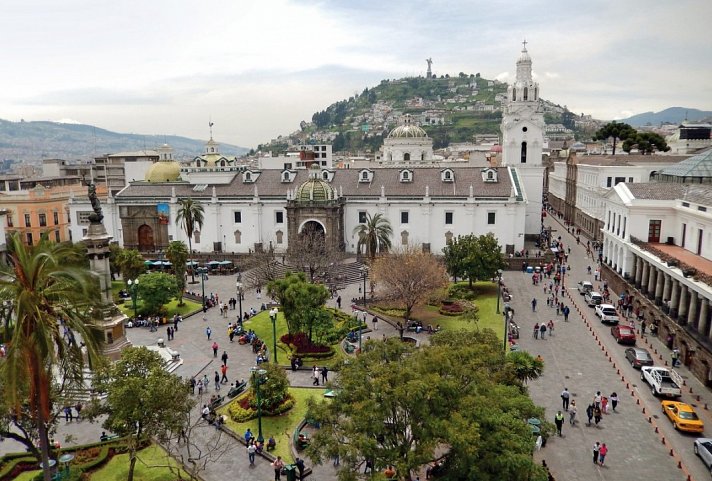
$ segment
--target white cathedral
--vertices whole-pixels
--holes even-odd
[[[190,197],[204,205],[205,221],[192,240],[193,249],[198,252],[224,252],[245,253],[266,249],[284,252],[291,238],[308,229],[322,231],[330,244],[349,253],[356,253],[358,240],[352,231],[370,215],[380,213],[389,220],[394,233],[393,246],[417,245],[434,253],[440,253],[449,240],[460,235],[493,233],[507,252],[522,250],[525,238],[540,234],[544,168],[542,162],[544,123],[538,84],[532,80],[532,62],[524,44],[517,66],[515,81],[509,88],[501,126],[503,143],[500,165],[477,167],[444,166],[432,162],[432,141],[422,129],[410,123],[408,117],[393,130],[384,144],[384,164],[362,169],[327,169],[314,162],[310,169],[253,169],[237,166],[233,159],[221,156],[217,142],[210,138],[204,154],[183,167],[168,153],[149,169],[144,181],[132,182],[104,205],[106,229],[122,246],[148,252],[164,251],[171,240],[187,241],[186,234],[176,220],[179,199]],[[83,222],[91,208],[84,198],[70,200],[73,238],[82,238],[86,227]],[[399,166],[388,166],[388,161],[401,162]]]

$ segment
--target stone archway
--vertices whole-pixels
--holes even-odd
[[[326,233],[325,228],[322,223],[314,219],[310,219],[302,223],[299,229],[299,234],[307,234],[309,233],[320,234],[325,237]]]
[[[139,251],[150,251],[155,250],[154,236],[153,229],[148,225],[143,223],[138,229],[138,247]]]

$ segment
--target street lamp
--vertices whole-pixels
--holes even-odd
[[[498,294],[497,297],[496,311],[499,315],[500,311],[500,305],[502,277],[503,271],[502,269],[498,269],[497,272]],[[507,313],[505,312],[503,315],[504,328],[503,339],[503,343],[505,354],[507,350],[508,340],[508,332],[509,330]]]
[[[267,381],[267,378],[263,377],[267,374],[267,371],[263,369],[259,369],[253,366],[250,370],[254,379],[252,381],[255,388],[257,400],[258,420],[258,433],[257,442],[263,445],[264,441],[262,426],[262,416],[261,403],[262,401],[261,396],[260,385]]]
[[[205,275],[206,275],[208,270],[207,267],[200,267],[195,271],[197,271],[201,278],[202,294],[202,304],[203,310],[205,313],[206,307],[205,286],[204,287]]]
[[[236,282],[236,293],[238,298],[239,304],[239,308],[238,317],[242,322],[242,301],[243,291],[244,287],[242,282],[241,281],[241,274],[238,273],[237,279]]]
[[[274,342],[273,345],[274,359],[274,363],[277,364],[277,357],[276,334],[276,322],[278,311],[277,307],[273,307],[269,312],[269,317],[272,322],[273,330],[273,338]]]
[[[129,288],[130,294],[132,299],[134,315],[134,320],[137,316],[137,291],[139,283],[139,279],[138,278],[134,280],[129,279],[127,283]]]
[[[363,295],[364,317],[364,322],[366,319],[367,300],[366,295],[366,282],[368,275],[368,268],[365,266],[362,267],[363,281]],[[359,336],[359,353],[361,352],[362,344],[362,328],[359,320],[358,322]]]

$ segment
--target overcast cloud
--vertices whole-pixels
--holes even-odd
[[[0,15],[0,60],[0,118],[35,120],[70,119],[116,131],[206,137],[208,119],[212,118],[216,140],[249,147],[295,130],[316,111],[375,84],[382,79],[425,74],[425,58],[432,57],[435,74],[479,73],[486,78],[512,78],[522,39],[526,37],[543,98],[607,120],[677,105],[712,110],[712,50],[709,35],[712,1],[608,0],[490,0],[486,1],[402,0],[201,0],[5,0]]]

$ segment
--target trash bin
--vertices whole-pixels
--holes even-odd
[[[285,465],[284,472],[286,476],[286,480],[289,481],[296,481],[297,479],[297,470],[296,465],[292,464]]]
[[[527,269],[527,273],[532,274],[534,270],[533,266],[528,266]]]

